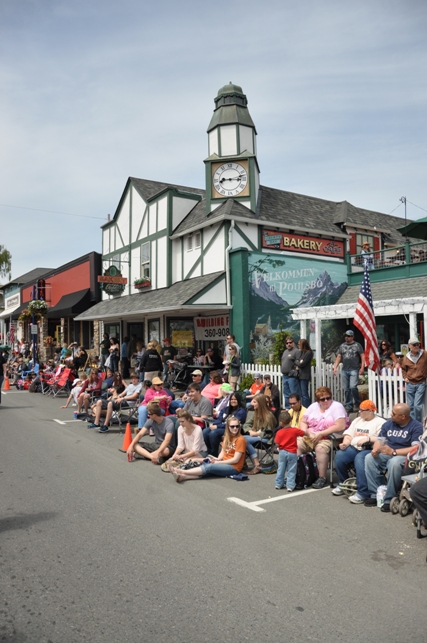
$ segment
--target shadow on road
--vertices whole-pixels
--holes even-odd
[[[21,529],[25,529],[39,522],[52,519],[57,515],[57,512],[39,512],[41,513],[29,514],[19,514],[5,518],[0,518],[0,533],[13,530]]]

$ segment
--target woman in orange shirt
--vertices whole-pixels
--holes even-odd
[[[196,480],[208,475],[213,475],[221,477],[228,477],[241,472],[245,463],[246,453],[246,443],[245,439],[241,434],[241,425],[238,419],[233,416],[229,416],[227,420],[223,442],[221,451],[218,457],[208,456],[209,463],[204,463],[199,467],[187,470],[181,470],[173,467],[169,468],[177,483],[187,480]]]

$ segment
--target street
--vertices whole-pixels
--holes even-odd
[[[334,642],[419,643],[425,635],[425,596],[427,540],[418,540],[410,517],[403,518],[361,506],[352,506],[346,499],[332,496],[329,489],[293,494],[274,490],[274,476],[258,475],[245,482],[214,478],[178,484],[157,466],[143,460],[130,463],[120,449],[123,439],[116,427],[105,435],[86,428],[86,422],[73,421],[73,408],[59,409],[64,400],[13,390],[3,395],[0,410],[1,454],[0,470],[1,490],[1,559],[0,640],[12,643],[136,642],[207,643],[249,641]],[[241,504],[279,497],[279,501],[256,505],[263,510],[259,512]]]

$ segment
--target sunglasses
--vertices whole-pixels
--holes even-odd
[[[322,402],[331,400],[333,398],[330,396],[326,397],[319,398],[319,402],[320,401]]]
[[[289,403],[291,406],[296,405],[299,403],[296,401],[294,402],[289,402]],[[325,399],[332,399],[330,398],[322,398]]]
[[[286,345],[289,345],[295,343],[292,341],[288,342],[286,342]]]
[[[240,424],[236,424],[234,425],[229,425],[229,428],[240,428]]]
[[[414,344],[410,344],[413,346],[420,346],[420,343],[412,343]]]

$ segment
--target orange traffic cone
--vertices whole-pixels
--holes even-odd
[[[130,445],[132,441],[132,434],[130,422],[126,423],[126,428],[123,442],[122,447],[119,451],[126,452]]]
[[[7,375],[5,378],[3,389],[3,391],[7,391],[11,390],[9,377]]]

